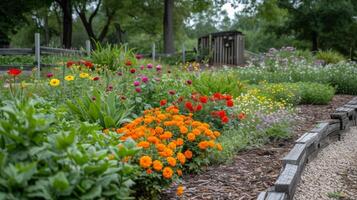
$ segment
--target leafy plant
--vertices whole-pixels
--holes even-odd
[[[94,90],[91,97],[90,93],[80,98],[77,98],[73,100],[68,100],[66,103],[70,112],[76,116],[82,121],[85,121],[93,123],[97,123],[104,128],[110,128],[119,127],[122,123],[130,121],[128,118],[132,109],[128,104],[123,101],[113,92],[105,93]]]
[[[36,110],[34,101],[26,101],[20,102],[16,100],[12,102],[6,102],[0,109],[4,117],[0,121],[0,198],[5,199],[93,199],[97,198],[114,199],[131,199],[131,187],[134,183],[131,178],[136,168],[128,163],[121,162],[126,156],[134,156],[138,150],[135,143],[130,139],[121,144],[117,138],[117,134],[104,134],[100,132],[98,126],[85,123],[79,123],[54,132],[50,127],[52,123],[60,123],[51,115],[44,115]]]
[[[345,57],[341,54],[335,51],[329,50],[325,51],[318,51],[316,54],[316,59],[322,60],[327,64],[335,64],[337,63],[345,60]]]

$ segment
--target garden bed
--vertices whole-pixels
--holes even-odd
[[[184,195],[183,199],[256,199],[257,195],[262,191],[273,185],[278,175],[281,168],[281,164],[280,160],[290,149],[293,145],[295,140],[305,132],[311,129],[319,120],[329,119],[331,113],[338,107],[342,106],[354,97],[350,95],[336,95],[328,105],[302,105],[297,107],[297,120],[294,129],[293,138],[282,141],[277,141],[259,148],[252,149],[241,152],[233,159],[232,163],[213,166],[208,167],[205,171],[198,175],[186,176],[184,179],[183,185],[187,188]],[[174,188],[165,192],[161,199],[175,199]]]

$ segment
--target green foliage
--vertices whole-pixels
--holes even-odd
[[[134,156],[138,150],[134,142],[130,139],[124,143],[119,143],[116,133],[106,135],[98,131],[100,127],[86,123],[79,123],[73,124],[69,127],[62,126],[62,129],[57,130],[50,128],[52,123],[62,123],[50,115],[44,115],[36,110],[34,101],[26,102],[13,101],[7,102],[0,108],[3,117],[0,121],[0,192],[0,196],[5,199],[93,199],[97,198],[116,199],[129,199],[131,194],[130,187],[135,183],[130,179],[136,169],[129,164],[118,161],[127,156]],[[120,148],[116,146],[120,144]]]
[[[92,61],[98,65],[98,67],[105,67],[113,71],[117,71],[115,70],[121,69],[125,66],[125,62],[129,61],[133,64],[135,64],[136,60],[134,56],[133,51],[129,49],[126,52],[124,46],[113,45],[109,44],[105,45],[100,45],[102,44],[98,43],[96,45],[96,50],[92,52],[91,57]]]
[[[332,87],[328,85],[321,84],[315,83],[298,83],[298,86],[300,90],[301,99],[300,104],[328,104],[332,99],[335,93],[335,89]]]
[[[345,60],[344,56],[337,52],[332,50],[328,50],[326,51],[318,51],[316,55],[315,54],[316,59],[322,60],[327,64],[335,64],[337,63]]]
[[[86,121],[92,123],[97,123],[104,128],[113,128],[118,127],[125,122],[129,121],[129,117],[131,109],[128,104],[120,100],[120,98],[114,92],[106,93],[99,92],[98,90],[94,90],[91,97],[90,93],[84,96],[73,100],[68,100],[66,104],[70,112],[76,116],[82,121]]]
[[[193,89],[203,95],[211,95],[215,93],[228,94],[230,94],[235,97],[240,95],[244,89],[245,85],[233,74],[227,73],[224,70],[220,72],[208,71],[206,71],[201,73],[197,76],[192,76],[192,85]]]

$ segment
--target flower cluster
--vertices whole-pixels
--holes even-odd
[[[199,170],[197,163],[205,164],[205,160],[211,152],[216,150],[220,151],[223,147],[215,141],[221,134],[217,131],[211,130],[209,124],[192,119],[192,114],[186,115],[179,114],[179,109],[174,106],[170,106],[164,111],[159,108],[144,111],[144,115],[125,125],[124,127],[117,129],[117,133],[122,134],[121,141],[130,138],[134,139],[142,149],[141,156],[136,159],[141,168],[145,171],[146,178],[155,178],[159,177],[160,180],[169,183],[178,179],[182,174],[185,169],[194,170]],[[195,169],[191,169],[194,165]]]

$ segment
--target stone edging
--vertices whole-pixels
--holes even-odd
[[[330,115],[331,119],[329,120],[321,121],[311,130],[303,135],[297,140],[295,141],[295,145],[286,156],[282,159],[283,167],[274,185],[266,191],[260,193],[256,200],[292,200],[297,186],[306,163],[312,160],[322,148],[326,146],[333,141],[340,140],[342,134],[349,130],[350,126],[357,126],[357,96],[345,105],[336,109],[336,111]]]

